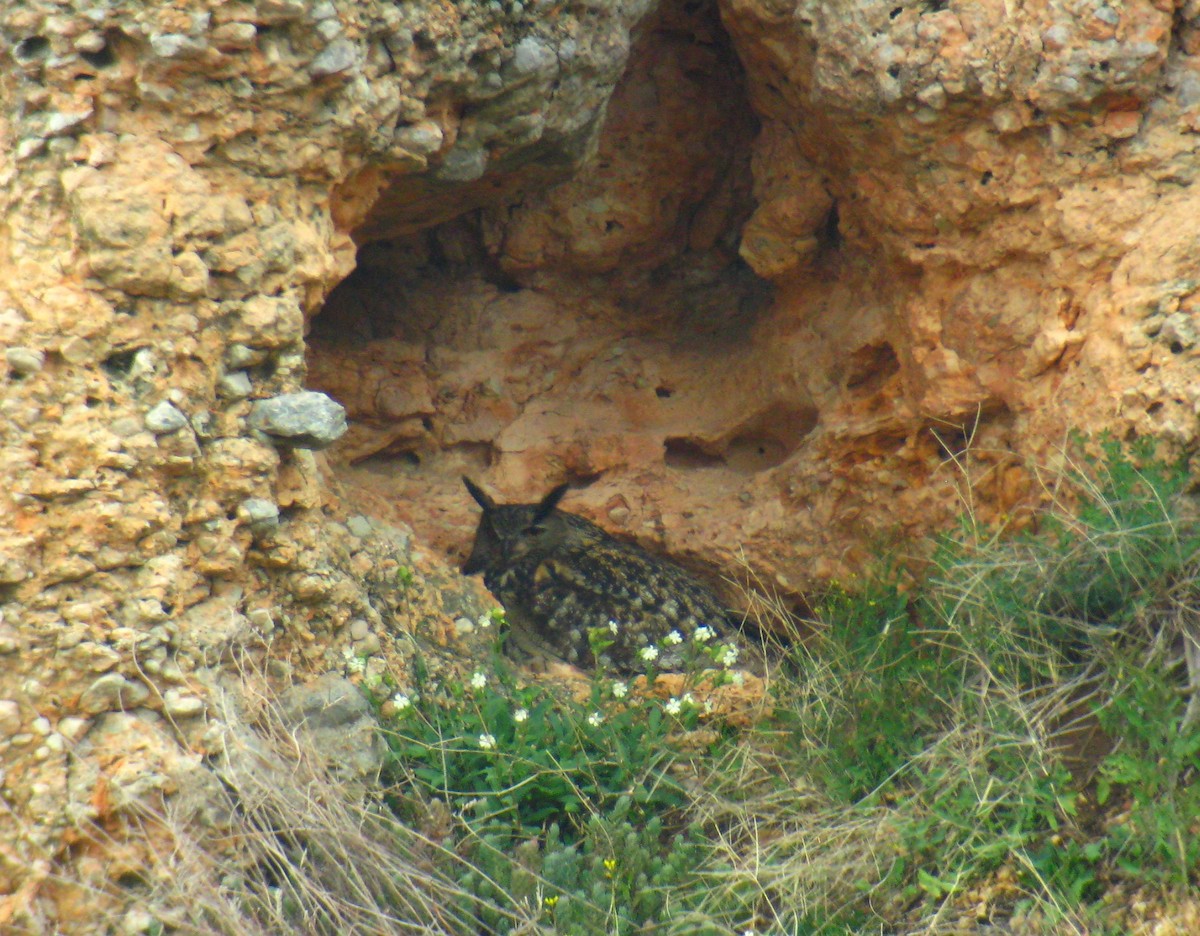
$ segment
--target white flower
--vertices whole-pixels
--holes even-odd
[[[729,675],[734,686],[742,686],[745,681],[745,674],[740,671],[736,671]]]
[[[715,707],[711,699],[705,698],[703,705],[703,710],[705,714],[711,714],[714,710]]]
[[[588,716],[587,721],[588,725],[592,727],[599,727],[603,720],[602,715],[598,712],[594,712]]]
[[[477,619],[477,626],[481,629],[487,629],[491,627],[492,623],[492,616],[490,612],[485,612]]]
[[[677,715],[681,709],[681,700],[677,698],[671,698],[664,704],[664,710],[671,715]]]
[[[624,698],[627,694],[628,688],[626,683],[621,681],[615,681],[610,688],[613,696],[618,699]]]
[[[528,710],[522,707],[517,709],[513,714],[513,718],[516,723],[523,723],[528,719],[529,715]]]
[[[663,638],[663,643],[670,646],[681,644],[683,639],[679,632],[674,629]]]
[[[652,662],[660,655],[658,650],[655,646],[651,645],[643,648],[639,651],[639,655],[642,660],[646,662]]]
[[[412,701],[410,697],[403,693],[398,693],[392,697],[392,702],[394,709],[398,712],[402,711],[411,707]]]
[[[347,669],[352,673],[361,673],[365,671],[366,667],[366,659],[350,648],[343,649],[343,655]]]
[[[487,683],[487,675],[477,670],[472,676],[470,680],[471,687],[475,689],[481,689],[485,687]]]
[[[496,744],[496,739],[491,733],[484,733],[479,736],[478,743],[481,749],[488,750],[495,748]]]
[[[736,646],[732,644],[726,644],[718,653],[716,659],[720,664],[727,668],[733,665],[736,661],[738,657],[738,650]]]
[[[614,620],[610,619],[607,623],[607,626],[610,632],[615,635],[619,632],[619,624]]]
[[[696,629],[693,635],[693,639],[698,643],[705,643],[712,639],[715,635],[715,631],[710,627],[702,625]]]
[[[693,694],[687,691],[681,698],[681,702],[685,705],[692,707],[694,707],[696,704]]]

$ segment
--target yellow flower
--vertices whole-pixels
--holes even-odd
[[[603,860],[603,864],[606,873],[606,877],[611,878],[613,877],[617,864],[616,858],[611,858]]]
[[[553,909],[559,901],[559,895],[554,895],[552,896],[548,896],[544,898],[544,905],[549,909]]]

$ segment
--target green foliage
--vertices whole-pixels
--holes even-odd
[[[1193,566],[1200,548],[1200,529],[1177,518],[1177,500],[1189,483],[1185,465],[1156,462],[1148,442],[1127,449],[1106,437],[1055,490],[1059,509],[1047,512],[1023,532],[1007,536],[970,522],[940,541],[921,586],[908,591],[905,577],[885,570],[850,588],[833,589],[822,605],[818,639],[801,653],[799,690],[790,703],[798,763],[794,766],[844,809],[847,822],[886,805],[902,857],[880,869],[885,876],[865,883],[866,893],[886,886],[939,904],[1006,868],[1049,908],[1073,907],[1097,897],[1114,874],[1131,874],[1140,880],[1194,884],[1200,860],[1200,731],[1182,727],[1187,697],[1161,631],[1157,661],[1132,636],[1151,608],[1162,605]],[[1120,746],[1100,763],[1098,798],[1106,803],[1119,791],[1129,802],[1128,818],[1090,840],[1076,819],[1081,786],[1055,754],[1055,735],[1080,696],[1091,692],[1104,727]]]
[[[596,678],[586,703],[553,696],[545,689],[519,683],[499,659],[493,672],[477,672],[465,682],[436,683],[424,677],[413,696],[396,697],[389,733],[392,808],[410,822],[419,823],[433,800],[442,801],[459,821],[454,849],[465,903],[489,932],[508,933],[519,919],[535,918],[563,933],[628,933],[651,921],[665,921],[681,914],[704,893],[698,873],[703,848],[700,830],[685,821],[687,795],[677,776],[688,764],[673,738],[697,726],[700,710],[688,697],[661,702],[632,695],[625,684]]]
[[[392,806],[417,826],[439,801],[449,816],[438,833],[468,912],[485,932],[631,933],[857,933],[963,905],[990,882],[1008,881],[1007,910],[1074,927],[1115,881],[1192,888],[1200,866],[1200,730],[1186,723],[1190,693],[1179,655],[1191,611],[1200,601],[1190,583],[1200,550],[1198,525],[1181,519],[1177,505],[1189,482],[1184,465],[1156,462],[1147,443],[1126,448],[1101,438],[1047,489],[1053,505],[1015,532],[967,520],[914,569],[889,559],[881,571],[829,590],[820,603],[815,637],[801,644],[776,686],[775,718],[753,739],[719,737],[700,757],[723,768],[705,776],[673,742],[700,717],[694,704],[637,700],[599,678],[582,704],[518,682],[502,664],[461,684],[420,679],[390,722]],[[1059,754],[1062,728],[1080,715],[1097,717],[1113,746],[1074,777]],[[723,647],[691,646],[697,668],[723,664]],[[600,654],[612,636],[600,628],[589,637]],[[1119,817],[1081,815],[1085,802]]]
[[[1200,871],[1200,838],[1196,833],[1200,825],[1200,726],[1184,724],[1187,698],[1180,693],[1170,670],[1167,647],[1160,643],[1150,648],[1118,648],[1110,672],[1114,677],[1109,703],[1100,710],[1101,723],[1113,738],[1120,739],[1119,747],[1102,760],[1096,794],[1101,805],[1122,797],[1129,811],[1109,832],[1109,842],[1124,871],[1139,880],[1154,880],[1163,875],[1180,886],[1196,882]]]
[[[810,756],[809,771],[827,792],[841,802],[854,803],[883,787],[929,742],[941,723],[939,695],[942,679],[939,649],[917,633],[909,613],[908,598],[900,592],[893,575],[868,579],[856,594],[837,586],[826,595],[821,611],[825,625],[800,664],[810,699],[799,714],[795,728]]]
[[[684,805],[683,792],[667,771],[675,756],[668,739],[671,732],[696,721],[697,710],[692,705],[676,719],[665,714],[661,704],[617,703],[610,688],[596,682],[588,706],[557,699],[538,687],[520,686],[503,669],[494,674],[475,673],[468,685],[420,686],[420,701],[399,718],[388,738],[398,779],[408,787],[452,804],[469,804],[470,823],[475,833],[519,837],[539,834],[551,824],[558,824],[567,841],[573,841],[589,814],[606,814],[621,797],[629,797],[636,822]]]

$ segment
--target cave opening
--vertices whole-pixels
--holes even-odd
[[[352,428],[331,454],[346,492],[372,511],[400,519],[453,562],[469,542],[476,516],[459,480],[465,473],[509,501],[534,500],[553,484],[568,480],[575,487],[564,506],[711,572],[741,548],[739,531],[713,536],[723,517],[759,499],[771,473],[801,449],[818,423],[818,409],[805,389],[755,336],[772,311],[778,290],[741,255],[748,223],[757,208],[752,153],[761,127],[749,102],[741,66],[714,4],[667,3],[637,34],[626,70],[610,102],[594,153],[571,175],[546,184],[542,173],[518,166],[510,176],[449,190],[440,205],[422,180],[393,179],[355,232],[356,267],[331,293],[310,326],[307,381],[346,405]],[[837,208],[826,200],[813,208],[812,240],[825,260],[842,245]]]

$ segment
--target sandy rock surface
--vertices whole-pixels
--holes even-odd
[[[145,818],[177,805],[180,821],[222,827],[215,782],[231,749],[257,750],[252,719],[226,719],[214,707],[235,664],[266,693],[344,670],[344,651],[373,657],[403,680],[414,651],[466,660],[455,620],[474,620],[491,601],[454,572],[477,516],[457,477],[465,470],[509,501],[534,500],[563,479],[577,484],[564,506],[679,559],[715,581],[739,569],[800,607],[811,588],[854,571],[881,542],[918,542],[962,510],[964,484],[982,521],[1034,504],[1071,428],[1155,436],[1176,453],[1196,448],[1200,349],[1200,3],[969,2],[587,0],[468,3],[300,0],[30,3],[0,6],[0,205],[0,873],[0,929],[83,932],[144,921],[129,897],[100,897],[130,870],[152,868],[178,841]],[[306,389],[335,401],[289,412],[287,430],[251,417]]]

